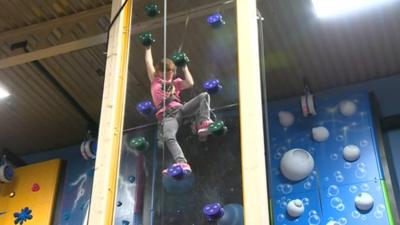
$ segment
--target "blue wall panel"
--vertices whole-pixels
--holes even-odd
[[[376,199],[377,203],[370,215],[360,216],[365,220],[365,224],[377,224],[372,214],[386,214],[378,219],[380,225],[388,224],[386,213],[384,209],[383,193],[379,185],[380,180],[384,179],[381,170],[378,151],[376,146],[368,93],[364,92],[339,93],[331,92],[323,94],[317,95],[316,101],[318,115],[310,117],[304,117],[301,112],[299,98],[289,99],[271,103],[269,107],[270,162],[268,164],[270,190],[274,207],[274,217],[276,224],[283,224],[281,215],[285,215],[285,224],[290,224],[299,221],[304,221],[299,224],[313,224],[306,220],[309,215],[305,214],[296,220],[292,220],[284,214],[284,210],[276,201],[282,202],[282,198],[292,198],[288,196],[297,196],[300,200],[307,196],[320,196],[322,202],[311,202],[310,205],[320,205],[322,214],[321,225],[332,219],[351,222],[351,212],[345,211],[354,208],[354,193],[347,193],[350,186],[354,185],[369,184],[371,193]],[[292,148],[303,148],[313,156],[315,164],[314,171],[304,180],[297,182],[290,181],[283,177],[280,170],[280,160],[284,153]],[[357,145],[361,152],[361,156],[356,162],[348,162],[344,160],[342,152],[346,145]],[[331,189],[336,186],[343,196],[339,211],[337,209],[331,210],[330,201],[325,192]],[[329,138],[323,142],[315,142],[312,137],[312,127],[323,126],[329,130],[330,134]],[[278,113],[281,111],[288,111],[294,114],[296,120],[292,126],[285,128],[279,124]],[[339,104],[344,100],[352,101],[358,108],[352,116],[345,116],[340,112]],[[318,201],[317,197],[308,197],[312,201]],[[377,213],[377,206],[380,210]],[[355,222],[350,224],[360,224]]]

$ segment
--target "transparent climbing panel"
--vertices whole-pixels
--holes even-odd
[[[204,224],[235,225],[243,225],[242,189],[238,101],[238,71],[237,54],[236,3],[232,1],[198,0],[196,1],[134,1],[134,13],[129,66],[129,73],[124,123],[125,129],[122,147],[115,216],[115,224],[154,225],[200,225]],[[176,67],[176,71],[167,63],[158,64],[165,56],[171,60]],[[184,155],[171,153],[171,148],[176,149],[175,137]],[[175,75],[169,80],[169,70]],[[176,123],[170,123],[171,119],[176,119]],[[165,112],[158,112],[166,108]]]

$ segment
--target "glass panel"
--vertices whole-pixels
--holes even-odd
[[[221,225],[238,225],[243,223],[240,145],[237,81],[237,46],[235,1],[220,1],[202,0],[193,2],[168,1],[166,44],[164,46],[164,29],[163,25],[164,9],[163,2],[157,2],[157,6],[145,4],[141,1],[134,1],[135,17],[133,23],[133,35],[131,41],[128,87],[125,114],[125,132],[122,151],[118,189],[115,224],[172,224],[176,225],[199,224],[209,224],[210,220]],[[173,64],[159,63],[164,54],[165,47],[167,57],[173,60]],[[180,57],[179,53],[185,53],[189,60],[187,67]],[[147,58],[151,50],[153,62]],[[142,46],[151,44],[151,48]],[[164,77],[164,65],[167,71]],[[169,80],[171,74],[175,74],[173,78]],[[191,87],[191,78],[195,83]],[[163,113],[164,105],[167,110]],[[147,64],[150,74],[146,70]],[[161,11],[158,15],[157,8]],[[150,16],[145,13],[150,11]],[[173,65],[177,66],[176,72]]]
[[[399,5],[393,4],[391,10],[387,3],[375,8],[364,9],[352,14],[347,10],[345,14],[331,13],[337,9],[347,8],[348,2],[330,1],[329,17],[322,18],[319,12],[314,11],[313,1],[259,1],[260,15],[265,18],[260,24],[260,44],[263,75],[265,129],[267,134],[267,162],[271,218],[273,224],[326,224],[331,225],[380,224],[384,225],[397,224],[393,206],[395,205],[394,196],[390,193],[393,174],[389,173],[387,158],[384,149],[377,106],[369,91],[382,92],[382,87],[388,88],[393,80],[375,80],[363,83],[367,79],[376,79],[390,74],[389,64],[380,64],[378,58],[388,60],[400,52],[396,49],[380,52],[371,49],[367,46],[374,46],[378,49],[385,49],[389,40],[396,35],[389,28],[395,20],[391,13],[399,11]],[[389,96],[382,95],[377,99],[385,102]],[[384,40],[378,37],[383,31],[388,38]]]

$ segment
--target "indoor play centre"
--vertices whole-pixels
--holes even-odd
[[[400,220],[400,127],[400,27],[400,1],[396,0],[146,0],[2,0],[0,4],[0,142],[0,225],[357,225],[400,225]]]

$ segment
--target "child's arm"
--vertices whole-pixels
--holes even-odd
[[[188,65],[186,65],[182,67],[182,71],[183,69],[185,79],[182,82],[182,90],[185,89],[192,87],[194,85],[194,81],[192,76],[187,66]]]
[[[155,69],[153,63],[153,59],[152,55],[151,46],[147,47],[146,46],[145,53],[145,60],[147,72],[148,77],[151,83],[153,80],[155,76]]]

